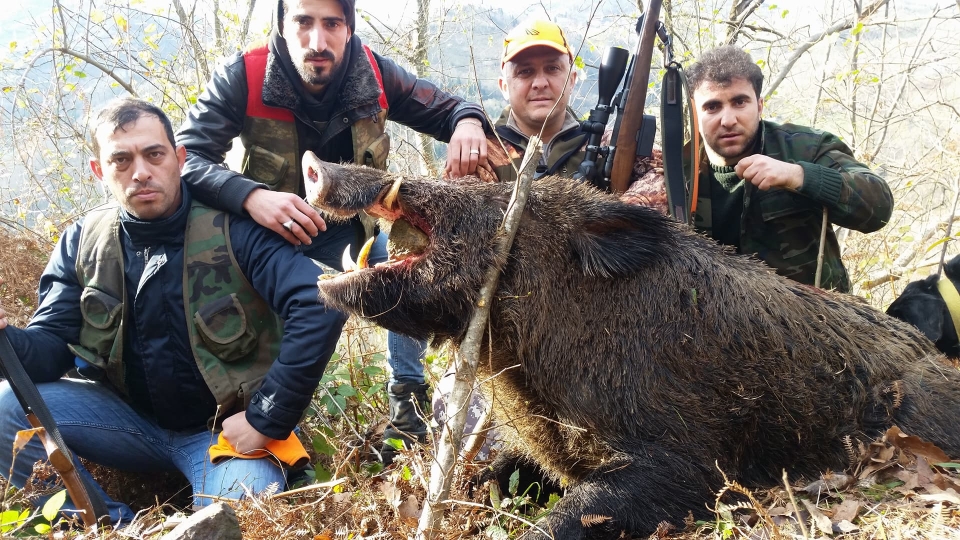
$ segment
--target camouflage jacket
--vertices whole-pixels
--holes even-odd
[[[567,109],[562,129],[545,146],[538,169],[538,175],[557,175],[565,177],[572,177],[577,173],[585,155],[585,146],[588,136],[582,129],[580,124],[572,110]],[[511,118],[509,105],[503,111],[495,126],[497,133],[503,141],[507,151],[507,155],[512,164],[508,163],[495,164],[493,170],[500,181],[514,182],[530,138],[522,133]],[[489,140],[489,145],[500,144],[493,138]],[[602,169],[602,161],[598,165]]]
[[[172,217],[144,223],[121,212],[115,232],[121,253],[114,252],[111,258],[124,261],[120,277],[124,292],[111,294],[85,286],[90,280],[77,271],[86,220],[67,228],[60,240],[39,283],[39,306],[29,325],[22,330],[8,327],[8,335],[34,382],[54,381],[75,365],[71,344],[122,358],[122,369],[109,365],[109,359],[90,358],[93,365],[81,364],[86,377],[118,383],[139,412],[156,419],[161,427],[174,430],[204,430],[220,404],[220,418],[241,409],[247,401],[246,418],[255,429],[271,438],[286,438],[308,406],[325,367],[335,348],[345,316],[324,306],[316,294],[317,265],[277,235],[246,218],[230,217],[228,229],[220,211],[199,216],[187,193],[180,208]],[[185,246],[186,231],[191,220],[202,225],[205,216],[213,219],[196,232],[213,236],[221,232],[226,238],[210,238],[220,255],[204,262],[205,239]],[[279,349],[262,335],[252,337],[247,330],[268,332],[275,313],[284,321]],[[235,269],[247,284],[237,287],[210,286],[236,277]],[[115,327],[117,333],[115,342],[105,331]],[[214,288],[231,294],[218,296]],[[254,293],[265,303],[258,306]]]
[[[806,127],[762,121],[760,151],[763,155],[802,166],[804,173],[804,183],[798,191],[779,189],[760,191],[750,183],[745,184],[743,209],[740,219],[740,243],[736,247],[739,253],[754,254],[782,275],[803,283],[813,285],[816,271],[823,209],[827,208],[830,224],[864,232],[872,232],[884,227],[892,214],[893,198],[887,183],[867,167],[855,160],[850,149],[835,135]],[[852,284],[841,260],[838,242],[831,226],[827,232],[821,283],[823,288],[849,292]],[[710,169],[704,153],[702,161],[695,221],[695,228],[710,235],[714,217],[711,212],[710,184]]]

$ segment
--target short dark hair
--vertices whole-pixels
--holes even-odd
[[[703,54],[699,60],[686,69],[687,82],[692,93],[700,86],[708,81],[724,86],[731,84],[734,79],[744,79],[751,83],[758,99],[761,95],[763,80],[763,73],[759,66],[751,59],[750,55],[738,47],[731,45],[727,45],[710,50]]]
[[[94,115],[90,124],[91,144],[94,158],[99,159],[100,146],[97,137],[97,131],[101,125],[111,125],[114,131],[120,129],[144,116],[156,116],[163,125],[168,139],[172,147],[176,148],[175,136],[171,122],[164,112],[157,106],[141,99],[128,97],[114,99],[109,102]]]
[[[355,0],[338,0],[343,10],[346,22],[352,33],[355,33],[355,17],[356,13],[355,6]],[[285,13],[288,6],[287,4],[289,0],[278,0],[277,17],[277,27],[281,34],[282,32],[282,25]]]

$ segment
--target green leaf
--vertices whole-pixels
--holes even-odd
[[[9,510],[0,513],[0,533],[11,531],[26,522],[30,514],[29,510],[23,510],[21,513],[16,510]]]
[[[337,450],[327,439],[324,435],[318,435],[312,438],[312,444],[316,453],[323,455],[332,456],[336,454]]]
[[[34,526],[34,530],[38,533],[44,535],[50,532],[51,526],[45,523],[41,523]]]
[[[410,482],[413,476],[411,471],[409,467],[405,465],[404,465],[401,471],[401,478],[405,481]]]
[[[116,13],[113,18],[117,26],[121,32],[127,32],[128,28],[128,24],[127,19],[120,14],[121,13]]]
[[[508,490],[511,495],[516,495],[518,487],[520,471],[517,468],[511,475],[509,479]]]
[[[862,22],[858,22],[851,32],[851,35],[855,36],[859,34],[864,30],[864,26]]]
[[[501,499],[500,495],[499,486],[494,482],[489,483],[489,495],[491,502],[492,506],[496,509],[501,509]]]
[[[361,371],[368,376],[373,377],[381,375],[384,373],[384,369],[378,366],[367,366],[363,368],[362,367]]]
[[[579,69],[584,69],[585,65],[585,63],[581,57],[577,56],[574,61],[575,66]]]
[[[86,73],[85,73],[81,71],[74,71],[74,75],[79,78],[85,78],[87,77]]]
[[[41,512],[44,518],[49,522],[53,522],[66,500],[67,491],[64,489],[50,497],[44,504]]]
[[[353,397],[357,395],[357,391],[352,385],[346,384],[341,384],[337,389],[337,394],[344,397]]]
[[[929,246],[926,250],[926,252],[929,252],[950,239],[948,238],[941,238]]]
[[[781,13],[781,18],[786,18],[787,14],[788,16],[789,11],[788,9],[784,9]]]
[[[400,450],[403,449],[403,443],[401,439],[393,438],[389,438],[384,440],[385,443],[390,446],[396,450]]]
[[[332,473],[322,466],[320,465],[314,465],[314,477],[317,483],[327,482],[331,480],[333,476]]]

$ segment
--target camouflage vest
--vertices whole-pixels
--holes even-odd
[[[300,160],[301,154],[293,111],[285,108],[268,106],[263,103],[262,95],[269,51],[266,44],[247,51],[243,54],[248,92],[245,121],[240,136],[245,152],[240,173],[247,177],[265,184],[272,190],[305,195],[302,179]],[[373,116],[357,120],[351,127],[354,153],[354,163],[386,170],[390,143],[389,135],[385,131],[388,103],[384,92],[381,73],[370,49],[364,44],[364,49],[380,88],[380,112]]]
[[[229,214],[211,209],[194,200],[190,209],[184,241],[183,301],[192,352],[204,380],[223,411],[235,410],[236,404],[245,408],[279,353],[284,323],[246,280],[234,256],[229,237]],[[84,288],[81,297],[82,322],[78,344],[70,344],[70,350],[84,360],[105,370],[108,380],[123,396],[127,396],[122,355],[123,351],[124,325],[127,320],[123,254],[119,233],[119,211],[113,208],[91,213],[85,220],[79,244],[76,265],[77,274]]]

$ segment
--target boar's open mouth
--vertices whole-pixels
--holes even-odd
[[[387,246],[388,260],[370,267],[369,256],[375,238],[369,238],[360,251],[356,261],[351,260],[349,247],[345,250],[342,261],[343,273],[374,271],[389,271],[410,268],[425,257],[430,247],[429,226],[424,218],[401,203],[399,196],[402,178],[398,178],[389,186],[384,188],[372,204],[365,209],[368,215],[379,218],[381,228],[389,231]],[[328,276],[329,279],[337,276]]]

